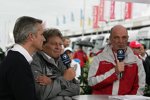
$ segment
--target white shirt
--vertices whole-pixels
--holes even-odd
[[[58,66],[58,61],[55,61],[54,59],[44,52],[43,51],[44,54],[48,59],[49,60],[53,61],[50,63],[53,63],[57,68]]]
[[[143,58],[144,62],[147,56],[146,52],[144,55],[144,56],[139,55],[142,60]]]
[[[52,58],[44,52],[43,52],[46,57],[50,60]]]
[[[10,50],[15,51],[17,51],[23,55],[29,63],[30,65],[33,59],[32,57],[27,50],[20,45],[19,44],[15,44],[13,48]]]

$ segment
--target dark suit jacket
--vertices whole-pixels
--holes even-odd
[[[30,65],[29,64],[23,55],[16,51],[11,51],[10,49],[7,56],[1,64],[0,67],[0,100],[36,100],[35,92],[35,88],[34,81]]]
[[[150,56],[146,53],[147,56],[145,60],[143,60],[143,65],[145,70],[146,76],[146,82],[149,86],[150,84]]]

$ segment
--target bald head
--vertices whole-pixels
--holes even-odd
[[[124,26],[120,25],[118,25],[114,26],[111,30],[110,37],[110,43],[115,50],[120,49],[125,49],[127,46],[128,38],[128,34],[127,30]]]
[[[123,26],[121,25],[117,25],[111,28],[110,36],[116,33],[116,32],[120,33],[125,32],[123,33],[128,33],[126,28]]]

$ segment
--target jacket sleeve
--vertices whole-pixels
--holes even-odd
[[[69,81],[67,81],[62,77],[64,76],[57,76],[57,77],[53,79],[53,83],[45,86],[42,86],[37,83],[36,84],[36,92],[38,96],[39,94],[39,97],[41,100],[45,100],[50,99],[57,96],[66,95],[73,96],[79,94],[77,91],[79,91],[79,85],[78,83],[74,83]],[[35,61],[33,62],[32,63],[32,70],[34,74],[35,78],[38,74],[42,74],[43,73],[42,71],[42,67],[40,66],[43,66],[41,61],[39,61],[41,60],[37,58],[33,60]]]
[[[131,94],[143,95],[144,93],[145,83],[146,77],[144,69],[142,62],[142,60],[138,58],[137,59],[138,71],[137,76],[135,80],[133,88],[131,92]]]
[[[101,66],[100,65],[101,61],[100,58],[99,58],[96,56],[95,56],[89,70],[88,77],[88,83],[91,87],[92,85],[92,88],[99,89],[109,85],[109,84],[113,84],[114,81],[118,79],[117,75],[115,73],[115,69],[113,68],[107,71],[103,74],[97,74],[97,72]]]
[[[45,86],[44,88],[44,92],[42,98],[45,100],[46,99],[50,99],[57,96],[70,96],[79,95],[79,91],[80,87],[79,89],[79,83],[75,83],[71,81],[67,81],[63,79],[65,78],[61,77],[59,77],[53,81],[53,84]]]
[[[72,96],[79,95],[80,90],[80,86],[79,82],[75,79],[71,80],[73,81],[67,81],[69,82],[65,85],[65,89],[62,90],[59,94],[59,95],[64,96]],[[64,80],[64,79],[63,78],[63,80]],[[66,80],[65,79],[65,81],[66,81]]]

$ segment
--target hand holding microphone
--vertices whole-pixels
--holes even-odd
[[[116,68],[114,69],[116,69],[116,73],[120,75],[119,76],[121,79],[123,74],[122,72],[124,72],[124,62],[119,62],[119,60],[117,60]]]
[[[63,63],[67,68],[67,70],[65,70],[64,75],[63,75],[65,79],[65,80],[69,80],[69,81],[73,79],[74,79],[76,74],[75,75],[75,70],[72,68],[70,66],[71,61],[69,57],[66,53],[64,53],[61,55],[61,59]]]
[[[116,66],[115,70],[116,68],[116,73],[119,74],[120,78],[122,78],[123,74],[122,72],[124,72],[124,66],[125,66],[123,61],[125,58],[125,53],[124,49],[118,49],[117,52],[117,58],[118,60],[117,59],[116,63],[117,61]]]
[[[76,74],[73,68],[67,68],[69,69],[65,70],[64,75],[63,74],[64,79],[70,81],[74,79],[76,75]]]
[[[61,59],[64,65],[68,68],[70,67],[71,61],[69,57],[66,53],[62,53],[64,54],[61,54]]]

